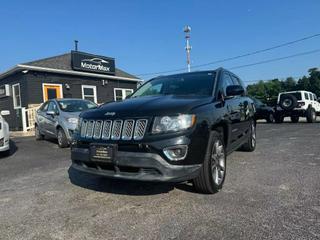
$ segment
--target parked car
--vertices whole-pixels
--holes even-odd
[[[10,134],[9,129],[9,125],[3,117],[10,114],[10,112],[6,110],[2,110],[0,113],[0,152],[5,154],[8,153],[9,153],[10,149],[10,137],[9,139]]]
[[[244,151],[254,151],[256,144],[256,125],[254,117],[254,103],[246,94],[242,81],[235,74],[223,69],[157,77],[148,81],[127,99],[120,102],[108,103],[96,109],[81,113],[79,125],[75,132],[71,148],[72,167],[78,170],[108,177],[146,181],[159,181],[182,182],[191,179],[197,191],[205,193],[213,193],[221,190],[226,174],[226,156],[241,147]]]
[[[91,101],[80,99],[52,99],[42,104],[40,108],[37,111],[35,122],[35,136],[37,140],[42,140],[46,136],[58,139],[58,144],[60,148],[68,147],[72,138],[73,132],[77,126],[79,114],[83,111],[97,107],[97,105]]]
[[[274,109],[271,107],[270,107],[263,103],[259,100],[255,98],[251,97],[254,102],[256,109],[255,118],[256,120],[263,119],[270,123],[274,122]]]
[[[315,94],[311,92],[305,91],[293,91],[289,92],[285,92],[279,93],[275,115],[275,121],[278,123],[282,123],[285,117],[291,117],[291,121],[294,123],[298,122],[300,117],[305,117],[309,123],[316,122],[317,115],[320,115],[320,104]]]

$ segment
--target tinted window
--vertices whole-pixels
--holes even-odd
[[[97,106],[96,104],[90,101],[86,100],[81,100],[74,99],[70,100],[59,100],[58,103],[61,110],[61,111],[68,112],[80,112],[89,109],[96,108]]]
[[[47,111],[49,103],[50,102],[46,102],[40,107],[40,111]]]
[[[58,112],[58,109],[56,103],[52,102],[50,102],[48,108],[47,112],[48,111],[52,111],[56,113]]]
[[[310,100],[314,100],[313,97],[313,96],[310,92],[309,94],[309,98]]]
[[[139,88],[136,92],[132,94],[131,98],[137,97],[159,95],[187,95],[208,96],[212,95],[215,73],[211,72],[209,73],[197,73],[177,75],[165,77],[160,77],[150,81]]]
[[[309,100],[309,98],[308,93],[304,93],[306,101],[307,100]]]

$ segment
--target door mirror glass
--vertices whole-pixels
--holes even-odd
[[[10,115],[10,111],[8,110],[2,110],[0,113],[3,117],[4,116]]]
[[[245,91],[244,92],[244,88],[240,85],[229,85],[231,86],[227,86],[226,91],[226,96],[230,97],[235,96],[239,96],[243,95]]]

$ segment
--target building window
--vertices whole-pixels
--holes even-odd
[[[91,102],[97,103],[97,95],[96,86],[86,85],[82,85],[82,98],[88,100],[93,101]]]
[[[12,85],[13,101],[13,103],[14,109],[21,108],[21,98],[20,89],[20,85],[19,83],[17,84]]]
[[[114,88],[114,99],[115,101],[119,101],[123,100],[128,96],[133,93],[133,89],[126,89],[118,88]]]

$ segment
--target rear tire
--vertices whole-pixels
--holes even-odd
[[[223,185],[225,179],[226,171],[226,155],[225,148],[222,136],[219,132],[213,130],[210,134],[209,141],[204,161],[199,174],[197,178],[193,179],[193,185],[197,192],[208,194],[212,194],[220,191]]]
[[[284,119],[284,117],[280,115],[276,115],[275,118],[275,122],[278,123],[283,123]]]
[[[44,139],[44,135],[42,134],[41,133],[38,126],[36,124],[35,129],[35,137],[37,141],[39,141]]]
[[[316,118],[317,116],[314,108],[309,107],[307,110],[306,115],[307,121],[308,123],[312,123],[316,122]]]
[[[298,123],[299,121],[299,116],[291,116],[291,122],[294,123]]]
[[[268,123],[273,123],[274,121],[274,117],[273,113],[269,113],[268,118],[267,116],[266,120]]]
[[[241,148],[242,151],[251,152],[253,152],[255,150],[256,146],[256,126],[254,122],[252,120],[249,132],[248,140],[247,141]]]
[[[64,131],[62,128],[58,128],[57,133],[58,146],[61,148],[65,148],[69,146],[68,140]]]

